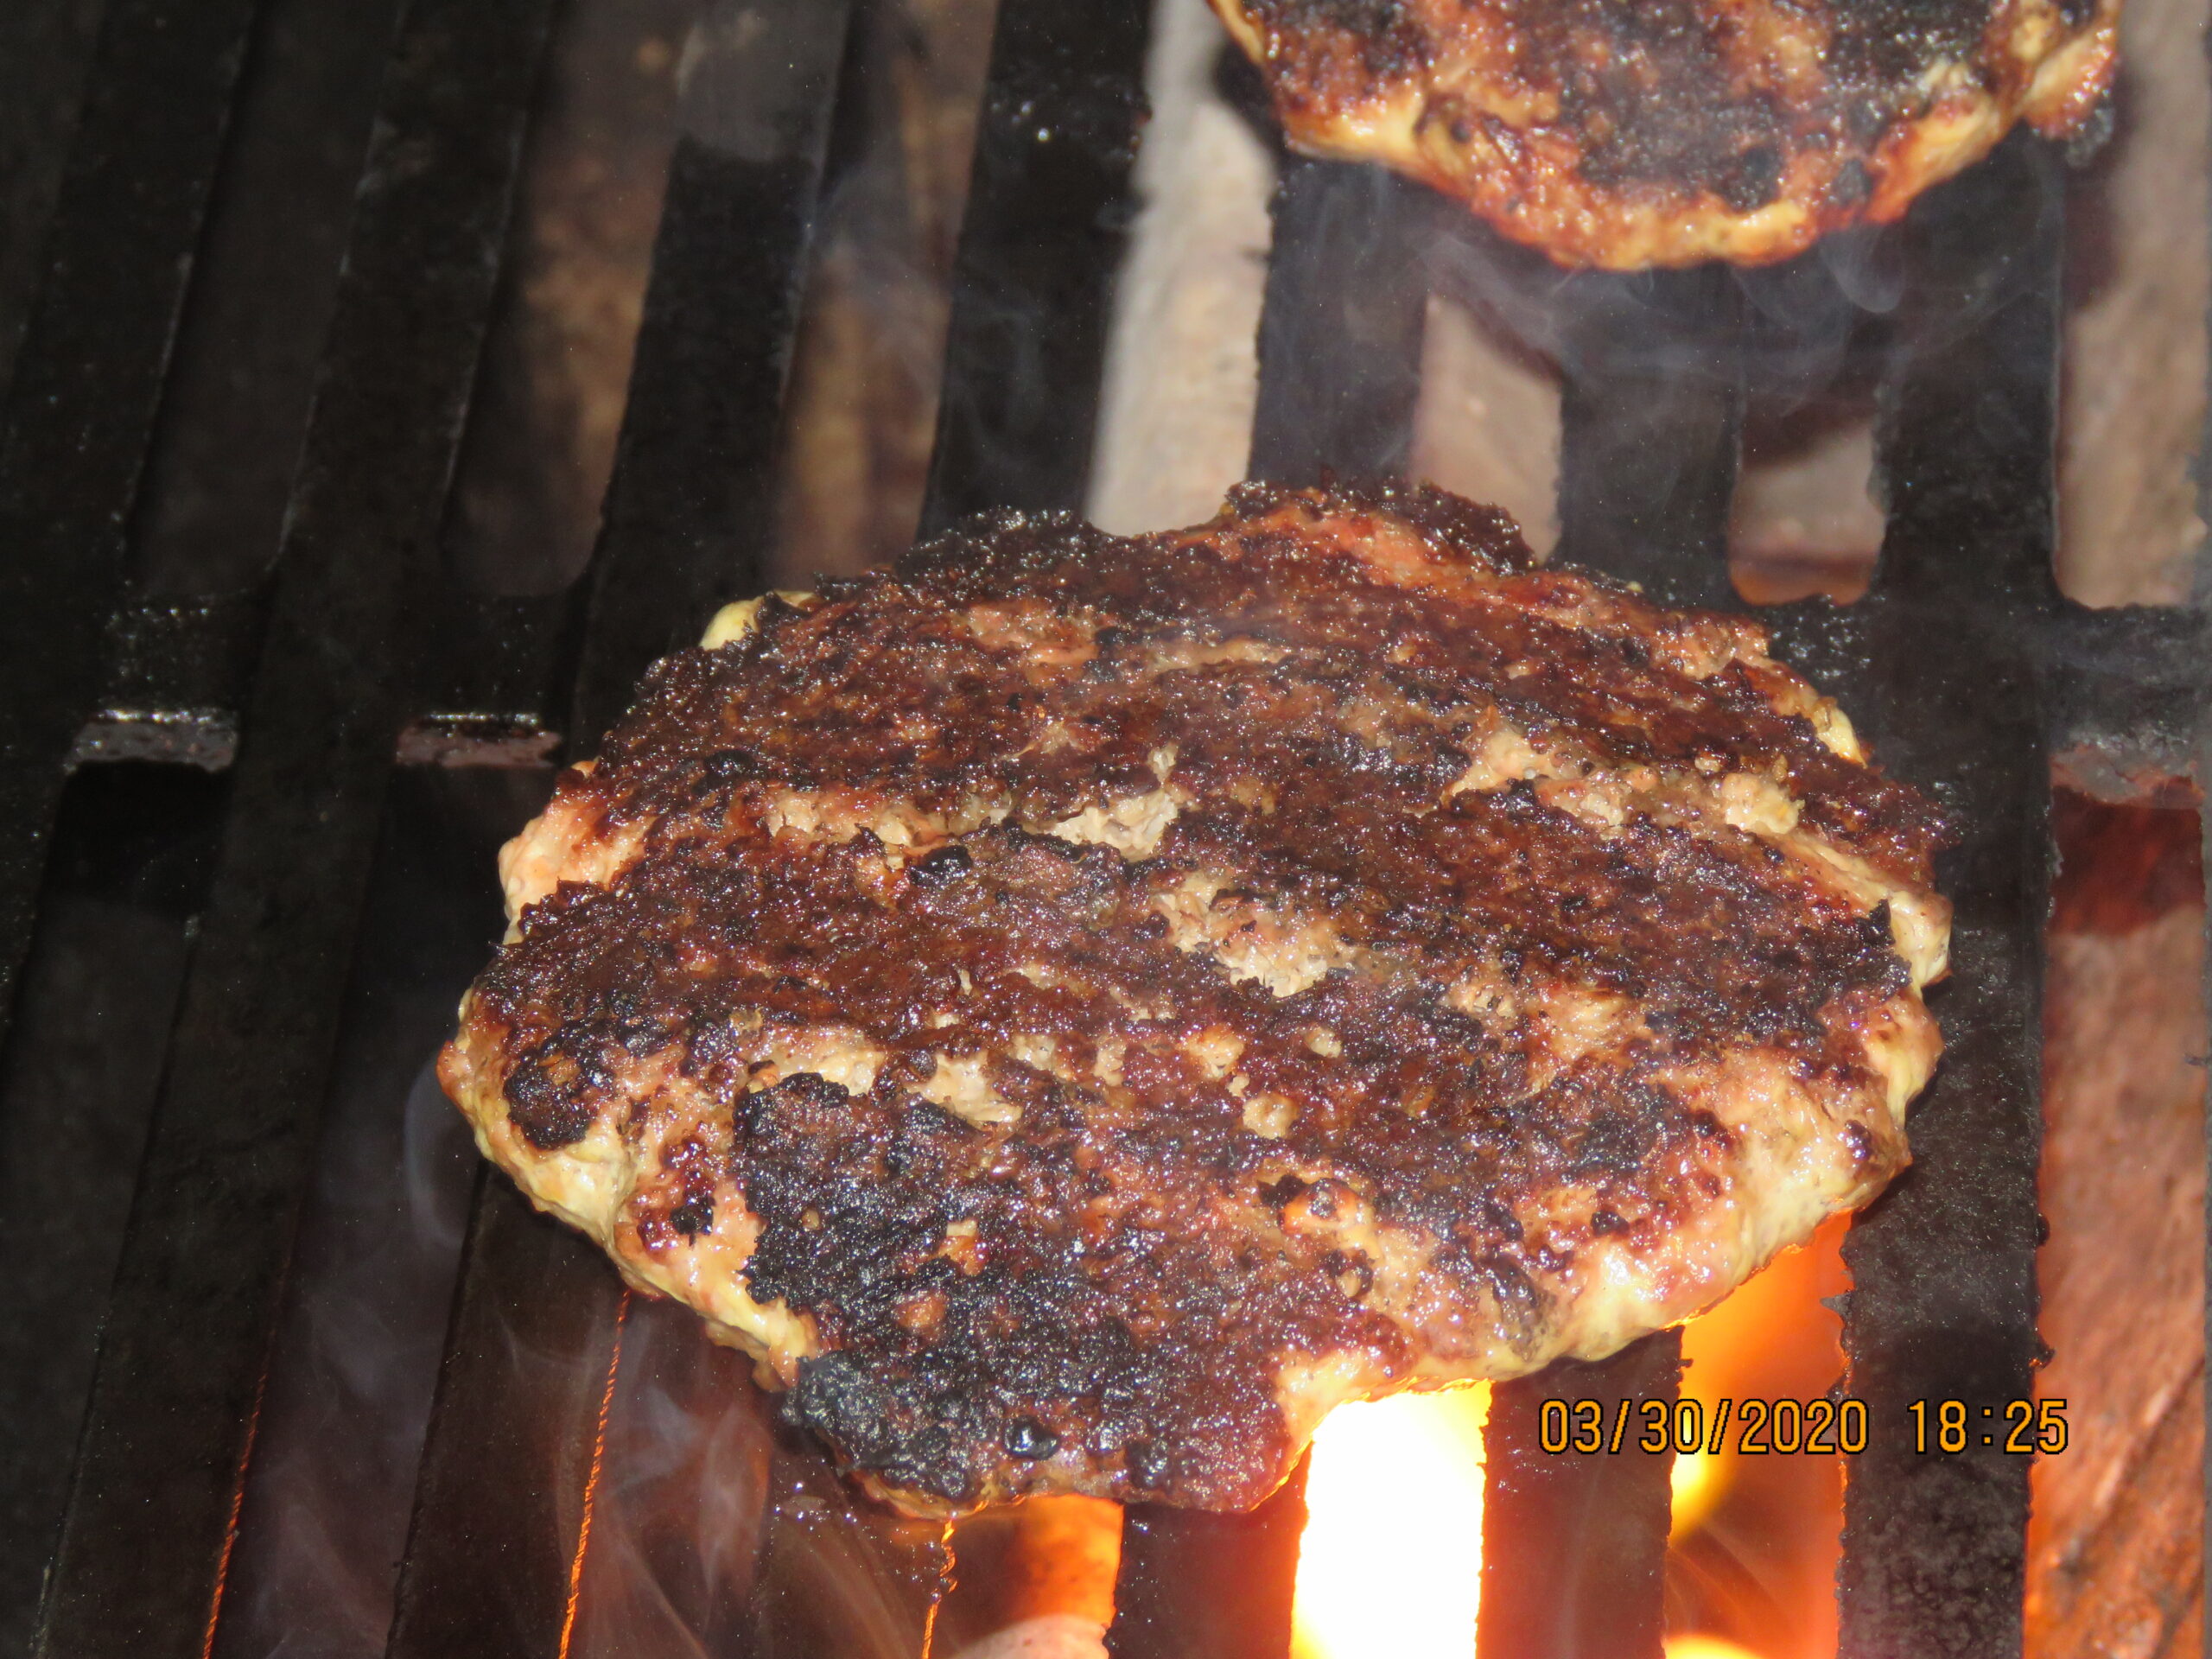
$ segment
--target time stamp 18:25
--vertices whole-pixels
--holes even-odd
[[[1871,1418],[1866,1402],[1854,1397],[1807,1399],[1634,1400],[1548,1399],[1539,1407],[1539,1444],[1545,1454],[1616,1454],[1628,1450],[1714,1455],[1729,1449],[1741,1455],[1855,1453],[1867,1449]],[[1983,1448],[2013,1455],[2056,1455],[2068,1446],[2065,1398],[1978,1404],[1958,1400],[1916,1400],[1906,1405],[1906,1424],[1916,1453],[1948,1455]]]

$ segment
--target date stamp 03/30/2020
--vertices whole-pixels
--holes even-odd
[[[1866,1450],[1873,1427],[1866,1402],[1853,1397],[1808,1399],[1633,1400],[1545,1399],[1539,1408],[1539,1444],[1544,1453],[1698,1452],[1713,1456],[1729,1449],[1743,1455],[1857,1453]],[[1979,1447],[2015,1455],[2056,1455],[2068,1446],[2065,1398],[1981,1404],[1950,1399],[1910,1402],[1897,1428],[1922,1455],[1956,1455]]]

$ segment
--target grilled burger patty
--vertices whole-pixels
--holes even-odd
[[[689,1302],[874,1492],[920,1514],[1053,1489],[1234,1509],[1265,1497],[1337,1402],[1603,1354],[1706,1306],[1831,1214],[1868,1200],[1906,1159],[1901,1118],[1941,1047],[1917,989],[1943,970],[1948,909],[1927,885],[1936,823],[1921,796],[1873,770],[1835,707],[1770,658],[1750,620],[1665,611],[1606,582],[1535,564],[1503,516],[1433,491],[1245,488],[1205,526],[1121,540],[1065,518],[1005,517],[918,548],[893,571],[727,610],[705,645],[658,663],[632,712],[501,858],[512,930],[465,1003],[441,1074],[490,1155],[534,1198],[598,1239],[633,1285]]]
[[[2114,73],[2119,0],[1212,0],[1234,35],[1262,68],[1290,140],[1313,154],[1384,162],[1464,200],[1501,230],[1568,264],[1625,269],[1720,259],[1757,264],[1792,256],[1832,229],[1897,219],[1917,194],[1983,156],[2019,118],[2052,137],[2075,131],[2102,97]]]

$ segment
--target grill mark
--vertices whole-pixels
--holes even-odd
[[[1891,995],[1903,969],[1887,946],[1792,864],[1765,861],[1755,839],[1634,820],[1618,836],[1593,837],[1522,785],[1490,795],[1462,795],[1417,818],[1404,810],[1423,798],[1408,789],[1394,800],[1354,800],[1345,770],[1323,756],[1283,791],[1271,814],[1206,798],[1169,829],[1160,859],[1132,864],[1103,848],[1091,852],[1088,926],[1135,931],[1166,888],[1198,874],[1218,877],[1222,889],[1280,897],[1295,917],[1325,917],[1343,944],[1409,956],[1433,982],[1449,985],[1489,957],[1505,955],[1522,971],[1572,976],[1600,988],[1643,1000],[1677,1041],[1713,1043],[1735,1034],[1815,1050],[1831,1040],[1819,1014],[1837,994]],[[939,938],[887,938],[882,898],[899,880],[875,836],[715,842],[703,814],[690,834],[664,817],[620,890],[644,899],[666,887],[675,902],[658,920],[628,912],[603,928],[600,949],[582,949],[568,913],[601,890],[571,889],[556,910],[530,912],[513,966],[521,974],[543,953],[556,977],[570,961],[588,962],[588,994],[567,999],[601,1030],[571,1054],[572,1093],[601,1090],[600,1054],[664,1040],[674,1007],[696,965],[698,922],[788,955],[777,971],[786,976],[823,932],[822,913],[855,918],[851,950],[953,959]],[[738,901],[728,916],[699,915],[696,867],[705,852],[744,868],[785,847],[849,849],[841,882],[829,893],[789,861],[755,878],[760,887],[790,884],[807,895],[791,938],[758,905]],[[637,964],[630,942],[658,940],[682,976],[658,999],[625,988]],[[842,956],[818,973],[823,989],[785,1012],[810,1024],[831,1024],[849,982]],[[891,1042],[913,1007],[902,984],[887,1016],[859,1021],[872,1039]],[[518,1090],[524,1122],[553,1122],[552,1098],[534,1071]],[[1039,938],[1039,918],[1017,939],[1039,961],[1079,948],[1065,931]],[[1140,999],[1172,949],[1154,949],[1117,988]],[[489,1005],[504,1016],[524,1008],[495,969]],[[1000,944],[984,918],[986,952]]]
[[[1418,731],[1400,754],[1350,743],[1334,709],[1316,707],[1313,681],[1292,678],[1300,663],[1254,668],[1216,663],[1206,679],[1180,674],[1168,694],[1147,708],[1142,694],[1102,747],[1171,729],[1185,738],[1181,785],[1211,810],[1168,830],[1178,867],[1228,870],[1231,882],[1299,896],[1303,911],[1335,917],[1348,942],[1420,954],[1424,966],[1448,984],[1494,950],[1529,969],[1578,973],[1620,995],[1654,999],[1657,1025],[1679,1041],[1710,1040],[1730,1029],[1816,1047],[1824,1039],[1819,1012],[1839,992],[1885,995],[1894,988],[1897,966],[1885,947],[1840,917],[1810,949],[1775,956],[1734,947],[1791,930],[1808,889],[1757,868],[1756,842],[1717,857],[1688,833],[1642,823],[1617,842],[1592,844],[1515,789],[1493,800],[1455,799],[1439,815],[1442,836],[1408,816],[1436,794],[1440,758],[1457,767],[1465,757]],[[604,1089],[594,1051],[629,1040],[618,1029],[570,1057],[566,1095],[543,1082],[542,1062],[520,1071],[515,1092],[524,1121],[547,1137],[581,1132],[577,1098]],[[652,837],[682,886],[697,851],[680,826],[732,810],[727,763],[698,769],[705,798],[664,814]],[[1275,790],[1274,810],[1258,813],[1218,799],[1253,777],[1302,780]],[[1631,754],[1657,754],[1641,731],[1600,719],[1577,729],[1587,745],[1629,734]],[[1232,722],[1234,709],[1259,709],[1226,758],[1194,735]],[[1548,674],[1516,702],[1559,713],[1577,689]],[[1682,953],[1684,920],[1732,946],[1709,963]],[[1096,750],[1071,747],[1072,767],[1092,786],[1113,768]],[[754,744],[745,772],[808,775],[847,768],[777,766]],[[826,992],[791,1017],[833,1016],[837,997]],[[986,791],[972,764],[956,774],[968,802]],[[1623,893],[1627,904],[1616,916],[1589,904],[1592,893]],[[1673,753],[1712,753],[1709,726],[1698,743],[1677,740]],[[1105,723],[1090,708],[1062,722],[1096,731]],[[1700,914],[1681,892],[1726,893]],[[1376,695],[1421,704],[1388,676]],[[1159,775],[1157,742],[1147,741],[1146,782]],[[1427,700],[1449,705],[1466,696],[1456,685]],[[973,756],[996,732],[968,733]],[[1542,915],[1538,894],[1560,897],[1553,915]],[[1394,896],[1389,913],[1376,912],[1374,893]],[[1668,862],[1679,868],[1671,891],[1660,881]],[[1101,925],[1134,926],[1144,919],[1122,914]],[[1818,1000],[1784,994],[1810,982]],[[1331,860],[1330,849],[1357,849],[1357,856]],[[1544,640],[1557,658],[1572,641]],[[1466,943],[1470,917],[1483,943]]]
[[[1488,698],[1529,728],[1614,753],[1621,763],[1683,767],[1722,755],[1750,772],[1779,762],[1812,827],[1845,837],[1892,874],[1919,880],[1937,827],[1917,797],[1827,749],[1805,718],[1777,715],[1740,664],[1700,681],[1624,653],[1624,640],[1561,626],[1476,588],[1444,595],[1376,583],[1351,556],[1284,555],[1277,530],[1220,537],[1236,549],[1155,537],[1092,550],[1110,569],[1084,576],[1060,567],[1069,529],[1055,522],[987,536],[976,561],[1019,597],[1049,600],[1062,613],[1101,613],[1127,600],[1142,629],[1218,643],[1249,637],[1287,652],[1276,664],[1214,664],[1205,673],[1143,671],[1144,645],[1104,645],[1095,660],[1040,695],[1018,655],[981,647],[954,607],[980,578],[938,580],[930,556],[916,556],[923,580],[859,585],[842,613],[827,603],[792,626],[766,626],[730,652],[688,653],[658,668],[641,720],[611,741],[608,771],[626,774],[611,804],[615,819],[664,804],[672,773],[695,766],[703,726],[797,789],[828,777],[944,810],[983,784],[1012,788],[1020,820],[1033,828],[1154,789],[1153,751],[1173,741],[1187,767],[1206,758],[1195,734],[1211,734],[1216,766],[1236,766],[1255,743],[1280,750],[1294,719],[1328,726],[1323,688],[1410,709],[1451,711]],[[1449,725],[1409,723],[1401,733],[1405,766],[1466,765]],[[1046,723],[1069,741],[1054,753],[1039,749]],[[867,676],[854,674],[856,640],[871,646]],[[915,686],[930,687],[926,714],[917,720]]]

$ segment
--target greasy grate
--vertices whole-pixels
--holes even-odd
[[[267,327],[322,344],[311,416],[300,377],[286,384],[304,436],[279,543],[237,550],[262,579],[181,598],[133,575],[142,483],[189,413],[194,320],[242,275],[207,221],[222,178],[302,136],[251,100],[280,65],[270,19],[313,20],[325,0],[112,0],[51,237],[49,271],[0,423],[0,1008],[10,1008],[37,924],[50,837],[73,766],[120,758],[223,772],[219,828],[87,1395],[57,1407],[54,1438],[84,1426],[67,1477],[18,1498],[0,1596],[38,1596],[37,1652],[200,1656],[214,1642],[267,1361],[385,824],[421,810],[410,771],[588,751],[646,664],[760,579],[782,395],[844,54],[848,0],[754,0],[760,34],[718,34],[750,120],[687,132],[677,146],[601,539],[587,575],[550,597],[486,597],[447,575],[436,550],[494,294],[553,0],[413,0],[396,25],[347,37],[385,71],[357,197],[322,211],[344,264],[302,257],[266,294]],[[1917,1397],[1999,1403],[2032,1389],[2042,926],[2051,757],[2115,777],[2193,771],[2206,664],[2200,610],[2082,611],[2051,581],[2059,212],[2051,153],[2023,139],[1923,203],[1898,237],[1905,299],[1877,343],[1888,531],[1873,591],[1847,610],[1811,601],[1766,612],[1785,652],[1845,702],[1892,768],[1936,791],[1965,833],[1940,874],[1958,906],[1943,1071],[1914,1120],[1915,1170],[1851,1232],[1847,1389],[1891,1423]],[[1135,0],[1003,0],[961,247],[926,528],[984,507],[1080,507],[1141,99],[1148,8]],[[480,1184],[397,1593],[395,1655],[561,1653],[574,1624],[582,1522],[626,1318],[620,1286],[596,1255],[491,1179]],[[1681,601],[1733,606],[1723,551],[1741,412],[1785,348],[1725,272],[1579,279],[1567,300],[1561,552]],[[1253,474],[1293,483],[1401,467],[1408,454],[1436,209],[1420,192],[1363,169],[1294,160],[1285,163],[1264,315]],[[1500,1388],[1491,1417],[1482,1652],[1503,1659],[1657,1654],[1669,1472],[1662,1458],[1543,1458],[1533,1440],[1544,1395],[1666,1396],[1680,1373],[1677,1339],[1660,1335],[1602,1364]],[[1923,1461],[1881,1435],[1848,1469],[1841,1650],[1894,1659],[2018,1652],[2027,1468],[1993,1452]],[[1110,1648],[1122,1657],[1285,1656],[1301,1498],[1297,1482],[1249,1517],[1130,1510]],[[762,1522],[755,1573],[729,1639],[760,1656],[845,1652],[849,1632],[778,1552],[783,1507]],[[878,1566],[927,1587],[935,1545],[884,1522]],[[43,1264],[10,1261],[0,1323],[22,1315]],[[818,1463],[779,1452],[778,1491],[819,1482]]]

